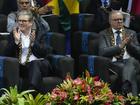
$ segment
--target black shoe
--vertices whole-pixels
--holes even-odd
[[[129,81],[125,81],[122,86],[122,94],[125,96],[127,96],[128,93],[132,93],[132,86],[130,82]]]

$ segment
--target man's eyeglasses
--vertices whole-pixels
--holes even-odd
[[[26,5],[30,3],[28,2],[18,2],[23,5],[23,4],[27,4]]]
[[[111,20],[115,21],[123,21],[123,19],[121,18],[118,18],[114,19]]]

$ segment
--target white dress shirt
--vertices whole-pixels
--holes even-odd
[[[125,50],[123,57],[123,59],[128,59],[130,56],[127,51],[125,46],[124,50]],[[118,30],[112,29],[114,36],[115,40],[114,38],[115,44],[116,45],[117,32],[116,34],[116,31]],[[114,62],[117,61],[116,57],[113,57],[112,61]],[[122,33],[120,33],[121,41],[122,39]],[[120,31],[122,32],[122,28]]]
[[[21,31],[20,33],[21,37],[20,35],[21,38],[22,48],[21,63],[22,64],[24,64],[26,61],[29,50],[30,40],[30,35],[24,35]],[[31,54],[29,58],[29,62],[34,61],[32,60],[36,60],[39,58],[35,57],[31,52]],[[15,42],[16,44],[19,42]],[[31,32],[30,31],[30,33],[31,33]]]

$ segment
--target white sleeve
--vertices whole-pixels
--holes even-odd
[[[10,32],[8,33],[12,32],[13,29],[16,25],[16,15],[14,13],[10,13],[7,18],[7,32]]]

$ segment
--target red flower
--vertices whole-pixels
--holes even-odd
[[[103,82],[104,81],[99,80],[99,78],[98,76],[94,77],[90,77],[88,73],[87,73],[85,78],[81,78],[79,76],[77,79],[73,80],[68,76],[64,82],[65,83],[59,84],[61,85],[54,89],[49,97],[49,103],[57,103],[53,105],[58,105],[67,104],[65,103],[72,105],[70,104],[74,103],[74,105],[79,105],[79,102],[82,105],[84,105],[86,103],[89,105],[95,104],[95,102],[100,102],[104,105],[110,105],[114,104],[119,103],[123,105],[124,103],[124,101],[123,96],[120,96],[116,94],[113,94],[109,87],[108,88],[108,84]]]
[[[94,99],[92,94],[89,94],[88,97],[88,102],[91,103],[93,102],[93,98]]]
[[[111,103],[109,102],[107,102],[103,105],[111,105]]]
[[[120,101],[124,101],[124,96],[119,95],[118,98]]]
[[[58,97],[61,99],[59,100],[63,100],[67,98],[67,93],[65,91],[61,91],[59,88],[55,88],[52,92],[51,97],[52,99],[56,99]]]
[[[102,85],[103,84],[99,81],[94,81],[94,85],[97,87],[101,87]]]
[[[99,81],[100,79],[100,77],[99,76],[95,76],[93,79],[95,80],[93,81]]]
[[[91,87],[88,85],[87,86],[87,91],[89,95],[92,91]]]
[[[81,78],[78,78],[74,80],[73,83],[75,85],[81,85],[83,82]]]
[[[80,97],[79,94],[77,94],[74,96],[74,100],[79,100]]]

